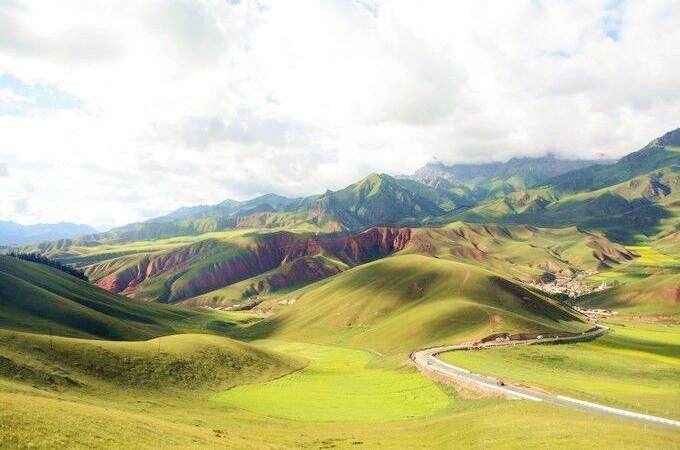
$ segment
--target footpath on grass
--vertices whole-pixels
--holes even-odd
[[[454,380],[459,383],[502,395],[507,398],[543,402],[630,419],[640,422],[658,424],[680,428],[680,421],[630,411],[559,395],[555,395],[524,387],[509,385],[497,378],[475,374],[463,368],[449,364],[437,358],[439,354],[452,351],[473,351],[495,347],[537,344],[573,343],[594,339],[608,332],[608,328],[601,325],[596,326],[580,334],[560,335],[537,335],[525,338],[520,335],[518,340],[503,334],[493,335],[481,341],[454,345],[442,346],[420,350],[411,354],[411,358],[419,369],[425,374]]]

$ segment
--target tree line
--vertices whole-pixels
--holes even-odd
[[[83,270],[62,264],[59,262],[48,258],[38,253],[21,253],[12,251],[7,254],[9,256],[23,260],[45,265],[59,270],[85,281],[89,281]]]

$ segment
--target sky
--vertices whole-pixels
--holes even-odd
[[[570,158],[618,157],[641,148],[652,139],[680,126],[680,9],[676,0],[615,1],[583,0],[560,1],[242,0],[81,0],[0,0],[0,219],[25,223],[72,221],[102,228],[147,219],[186,205],[213,204],[228,198],[245,199],[270,192],[296,197],[341,188],[373,172],[404,175],[435,159],[446,163],[496,161],[551,152]]]

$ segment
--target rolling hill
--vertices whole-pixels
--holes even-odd
[[[105,289],[152,300],[171,302],[198,295],[279,269],[266,276],[265,283],[282,287],[307,283],[338,272],[350,265],[356,265],[400,250],[408,241],[410,229],[384,228],[375,227],[358,234],[337,234],[318,235],[282,231],[270,233],[264,232],[252,232],[211,237],[157,251],[137,253],[110,259],[87,266],[86,271],[90,279]]]
[[[479,204],[467,210],[449,215],[443,222],[455,219],[478,222],[517,223],[548,227],[578,226],[585,229],[601,231],[614,240],[630,244],[665,235],[677,229],[678,201],[680,150],[678,144],[680,130],[675,130],[653,141],[642,149],[623,158],[614,164],[588,167],[570,172],[548,180],[545,185],[531,189],[523,189]]]
[[[173,391],[195,390],[205,388],[228,388],[242,383],[275,378],[304,366],[304,362],[296,358],[260,349],[225,337],[202,334],[176,334],[143,341],[115,341],[84,339],[11,332],[0,329],[0,376],[46,388],[56,389],[70,387],[93,390],[112,387],[130,389]]]
[[[440,228],[396,228],[372,227],[361,233],[295,233],[287,231],[243,230],[116,245],[68,247],[48,253],[52,258],[84,268],[91,281],[109,291],[148,300],[167,302],[184,301],[188,304],[225,307],[246,302],[251,297],[285,292],[333,275],[358,265],[398,252],[417,253],[472,263],[531,282],[547,271],[567,275],[582,270],[597,270],[610,267],[633,257],[625,248],[608,240],[605,236],[575,228],[551,229],[519,225],[507,226],[455,222]]]
[[[585,165],[584,161],[564,165],[553,157],[471,167],[458,167],[451,172],[475,185],[461,186],[447,180],[428,185],[409,179],[397,179],[384,174],[372,174],[347,188],[305,198],[290,199],[272,194],[244,202],[226,201],[216,205],[183,208],[165,216],[104,233],[70,240],[47,242],[30,248],[65,263],[82,267],[96,284],[112,292],[149,300],[224,307],[245,302],[251,297],[287,292],[399,251],[473,263],[521,281],[532,281],[546,272],[568,276],[584,270],[607,270],[636,256],[622,245],[653,242],[660,238],[669,239],[678,229],[679,146],[680,129],[656,139],[639,151],[610,164]],[[472,169],[478,169],[481,179],[470,179]],[[538,173],[545,181],[537,185]]]
[[[53,268],[0,255],[0,328],[39,333],[78,337],[120,340],[133,340],[144,339],[186,330],[211,329],[217,330],[229,327],[224,318],[218,318],[202,312],[136,301],[113,294]]]
[[[495,331],[515,332],[548,331],[581,331],[588,327],[580,314],[559,302],[539,295],[489,271],[467,264],[419,255],[396,255],[357,267],[288,295],[288,305],[281,313],[245,329],[244,333],[251,337],[272,337],[355,347],[389,353],[408,352],[415,348],[485,336]]]
[[[680,275],[677,270],[670,273],[659,273],[646,276],[642,275],[605,291],[592,294],[579,299],[579,304],[588,307],[612,309],[625,316],[634,316],[651,318],[655,317],[658,320],[676,322],[680,312]]]

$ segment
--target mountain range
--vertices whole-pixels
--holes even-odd
[[[529,187],[538,185],[556,176],[575,170],[593,166],[612,164],[617,161],[608,159],[598,159],[590,160],[580,159],[572,160],[560,158],[554,154],[550,154],[540,157],[516,157],[504,162],[498,162],[471,164],[459,164],[449,165],[439,162],[429,163],[415,172],[410,178],[425,184],[436,187],[445,181],[454,185],[466,185],[483,186],[495,182],[505,182],[515,186]]]
[[[96,232],[94,228],[88,225],[79,224],[64,222],[52,224],[46,224],[24,225],[14,222],[8,221],[0,221],[0,245],[8,246],[11,245],[24,245],[36,242],[66,238],[70,238]]]
[[[410,177],[396,177],[374,173],[343,189],[303,198],[287,198],[273,193],[245,201],[226,200],[217,204],[181,208],[167,215],[117,228],[105,233],[91,233],[74,240],[47,244],[64,246],[87,243],[117,243],[246,228],[284,229],[296,231],[331,232],[356,232],[371,226],[434,226],[461,220],[470,222],[521,223],[544,226],[578,226],[603,232],[616,240],[634,242],[639,235],[652,236],[672,218],[677,194],[680,130],[675,130],[651,142],[642,149],[615,162],[596,160],[561,160],[553,155],[537,158],[515,158],[505,163],[446,166],[440,163],[427,165]]]
[[[460,421],[482,439],[461,446],[488,446],[488,432],[506,423],[498,448],[518,440],[508,434],[523,424],[522,437],[552,427],[564,447],[566,429],[579,436],[592,424],[605,424],[589,434],[618,438],[628,432],[632,440],[611,442],[613,448],[636,447],[643,430],[647,447],[662,448],[676,436],[653,428],[598,416],[598,420],[546,403],[480,398],[481,393],[439,388],[415,370],[409,357],[415,350],[463,343],[535,339],[551,336],[578,337],[602,320],[611,331],[584,344],[526,345],[442,354],[442,360],[493,378],[493,386],[519,384],[646,413],[678,418],[677,326],[680,315],[680,244],[679,199],[680,133],[677,129],[616,162],[560,168],[554,156],[525,162],[535,169],[525,172],[512,161],[471,180],[460,167],[432,181],[373,173],[346,188],[304,198],[289,198],[271,194],[248,200],[181,208],[170,214],[105,232],[30,244],[0,257],[0,410],[12,443],[98,447],[140,447],[140,433],[148,431],[147,447],[270,447],[286,431],[291,438],[281,447],[418,447],[439,428],[437,440],[448,447]],[[375,434],[396,437],[390,446],[367,440],[365,432],[385,425]],[[88,280],[72,276],[63,266],[76,266]],[[21,252],[38,252],[48,258],[21,258]],[[588,448],[586,437],[565,447]],[[418,436],[405,445],[404,428]],[[489,355],[480,368],[467,364]],[[437,395],[441,402],[423,411]],[[469,363],[444,358],[469,358]]]
[[[516,159],[503,164],[492,163],[475,178],[468,176],[468,166],[436,166],[449,177],[423,183],[424,168],[409,178],[374,173],[346,188],[304,198],[287,198],[272,193],[246,201],[227,200],[218,204],[182,208],[158,218],[76,238],[48,241],[26,248],[84,269],[91,281],[110,291],[150,300],[207,305],[232,305],[257,295],[290,290],[397,252],[416,253],[458,260],[511,274],[520,281],[530,282],[546,271],[567,276],[586,270],[595,271],[635,258],[623,245],[672,240],[680,228],[677,218],[680,157],[680,130],[674,130],[616,162],[570,161],[561,166],[555,156],[531,159]]]

